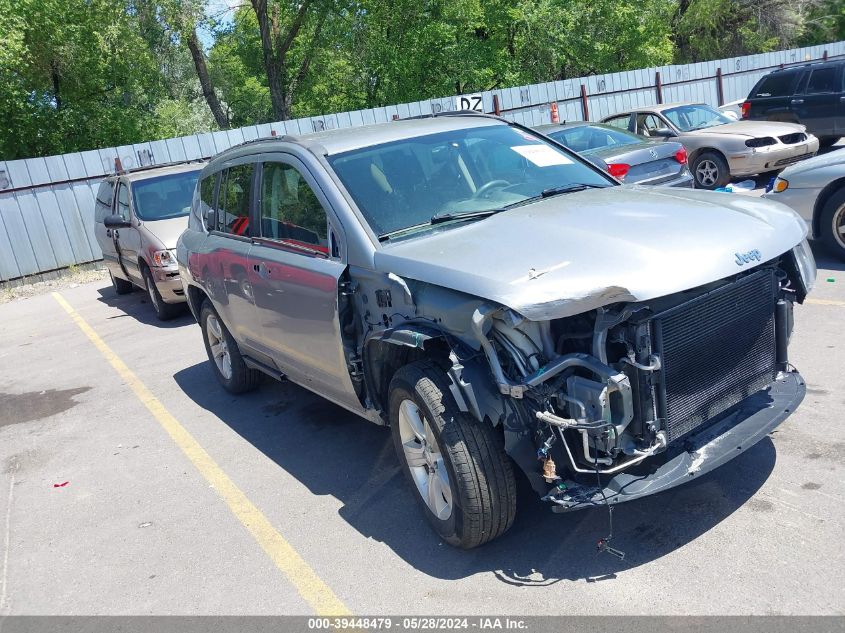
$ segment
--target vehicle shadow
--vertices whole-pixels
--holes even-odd
[[[811,245],[818,269],[822,270],[845,271],[845,261],[832,253],[826,245],[818,241],[813,241]]]
[[[196,322],[185,304],[184,313],[169,321],[161,321],[157,317],[146,292],[139,289],[124,295],[118,295],[111,284],[96,289],[100,296],[96,299],[109,306],[120,310],[121,314],[110,317],[109,319],[127,317],[131,317],[144,324],[164,328],[176,328],[195,324]]]
[[[689,484],[657,496],[618,506],[613,512],[614,546],[626,552],[624,560],[596,552],[596,540],[608,535],[608,514],[602,509],[555,515],[535,496],[523,478],[518,479],[519,505],[514,526],[503,537],[478,549],[460,553],[442,542],[429,527],[412,499],[412,491],[399,470],[388,430],[371,424],[292,383],[267,382],[256,392],[235,398],[220,389],[206,362],[179,371],[174,378],[185,394],[203,408],[210,411],[316,495],[331,495],[344,503],[339,515],[364,536],[383,542],[416,569],[437,578],[452,579],[490,572],[504,583],[520,586],[545,586],[562,580],[595,582],[614,579],[616,573],[657,560],[708,532],[745,504],[766,481],[776,462],[775,448],[769,437],[721,468]]]

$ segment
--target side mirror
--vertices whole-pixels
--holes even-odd
[[[106,228],[113,229],[126,228],[131,227],[131,222],[121,216],[117,215],[110,215],[105,217],[103,221]]]
[[[214,209],[207,209],[204,215],[204,221],[206,230],[210,231],[215,230],[216,224],[216,213]]]
[[[651,137],[669,138],[673,138],[677,136],[672,130],[666,127],[662,127],[652,131],[649,133]]]

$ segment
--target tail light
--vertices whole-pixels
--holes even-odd
[[[631,166],[629,164],[619,163],[612,164],[608,164],[608,170],[611,175],[620,180],[623,180],[626,175],[629,171]]]
[[[687,163],[688,155],[687,157],[687,152],[685,148],[681,147],[675,154],[675,159],[681,164]]]
[[[746,101],[741,104],[741,118],[743,119],[747,119],[749,115],[751,104],[749,101]]]

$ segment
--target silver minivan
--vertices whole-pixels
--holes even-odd
[[[180,234],[185,230],[194,188],[204,163],[197,162],[186,164],[130,171],[107,177],[99,186],[95,208],[95,233],[117,295],[133,291],[136,285],[146,291],[159,319],[167,320],[183,312],[185,297],[178,271],[175,255],[176,242]]]

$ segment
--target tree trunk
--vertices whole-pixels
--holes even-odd
[[[217,124],[220,129],[229,129],[229,122],[215,91],[208,72],[205,55],[198,40],[195,28],[191,28],[187,36],[187,43],[191,53],[204,96]]]

